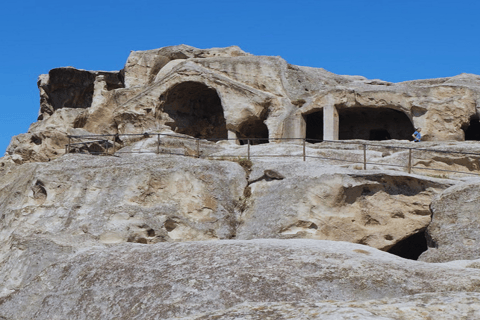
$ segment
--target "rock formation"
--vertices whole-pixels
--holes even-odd
[[[238,47],[202,49],[182,45],[131,53],[122,71],[110,72],[59,68],[39,77],[40,114],[27,133],[14,137],[0,163],[0,319],[227,319],[250,318],[361,319],[480,318],[480,263],[478,221],[480,143],[471,140],[479,139],[480,76],[464,74],[449,78],[392,83],[355,76],[335,75],[325,70],[291,65],[279,57],[258,57],[244,52]],[[418,145],[408,141],[414,127],[422,127],[425,141]]]
[[[367,247],[341,242],[330,242],[307,240],[256,240],[244,241],[189,242],[172,244],[138,245],[121,245],[108,248],[95,248],[74,254],[70,258],[45,268],[41,275],[33,279],[23,288],[0,300],[1,312],[5,318],[29,319],[34,314],[36,319],[68,318],[127,319],[131,318],[154,319],[192,318],[215,319],[215,313],[233,313],[230,308],[248,310],[257,316],[268,308],[278,309],[289,304],[294,305],[277,311],[280,317],[292,311],[307,307],[309,312],[332,312],[331,308],[347,301],[353,304],[349,312],[358,316],[354,309],[365,309],[362,317],[382,309],[384,314],[389,312],[385,305],[390,301],[401,304],[417,319],[425,311],[412,308],[416,305],[433,301],[445,301],[445,309],[456,317],[465,313],[470,316],[479,315],[480,270],[465,263],[438,265],[406,260]],[[392,305],[388,319],[400,319],[403,312]],[[452,298],[463,310],[447,307]],[[316,306],[316,302],[324,303],[324,307]],[[325,308],[326,301],[330,301],[330,308]],[[47,288],[55,288],[54,293]],[[298,302],[306,305],[296,306]]]
[[[124,68],[118,72],[85,71],[72,68],[57,68],[39,77],[40,105],[39,121],[31,126],[28,133],[15,137],[6,152],[14,162],[45,161],[58,157],[67,141],[67,134],[84,133],[100,134],[158,132],[169,130],[200,138],[302,138],[322,140],[351,139],[381,140],[386,139],[408,140],[416,127],[422,127],[423,139],[433,141],[479,139],[469,128],[479,127],[480,76],[468,74],[447,78],[391,83],[379,80],[369,80],[363,77],[335,75],[325,70],[291,65],[279,57],[253,56],[235,47],[203,50],[182,45],[131,53]]]

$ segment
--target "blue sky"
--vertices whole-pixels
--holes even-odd
[[[443,0],[376,0],[282,1],[243,0],[163,1],[124,0],[106,1],[40,1],[3,1],[0,13],[0,107],[0,154],[4,152],[12,136],[26,132],[30,124],[36,121],[39,105],[39,98],[36,83],[37,77],[55,67],[68,66],[91,70],[118,70],[122,68],[131,50],[144,50],[179,44],[186,44],[200,48],[219,47],[235,45],[252,54],[280,56],[293,64],[324,68],[338,74],[360,75],[395,82],[418,79],[452,76],[465,72],[480,74],[480,1],[472,0],[447,1]]]

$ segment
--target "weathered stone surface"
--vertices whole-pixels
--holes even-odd
[[[245,303],[225,310],[208,313],[201,315],[181,318],[182,320],[193,319],[199,320],[214,319],[232,320],[237,319],[261,320],[266,319],[313,319],[326,320],[349,319],[404,320],[410,320],[439,319],[443,320],[454,319],[475,319],[480,317],[480,293],[456,293],[446,292],[431,294],[420,294],[394,299],[384,299],[378,300],[342,302],[334,301],[311,303]]]
[[[0,284],[4,292],[26,282],[29,278],[17,264],[23,259],[32,263],[30,250],[24,251],[30,236],[40,237],[55,247],[90,246],[94,243],[119,243],[123,242],[154,243],[161,241],[177,241],[227,239],[235,236],[237,207],[246,185],[245,171],[236,163],[224,161],[212,162],[184,157],[158,156],[140,156],[124,158],[72,155],[47,163],[26,164],[5,170],[0,182],[0,210],[2,218],[0,232],[0,273],[5,279]],[[11,275],[10,270],[18,269],[18,276]],[[45,255],[49,256],[51,250],[45,247]],[[29,268],[30,263],[24,262],[24,268]]]
[[[346,241],[364,244],[383,250],[387,250],[400,241],[425,229],[431,221],[429,206],[432,197],[450,185],[448,181],[441,182],[437,180],[390,173],[356,171],[336,169],[334,174],[330,166],[320,166],[310,162],[301,162],[277,163],[273,162],[254,162],[253,171],[250,176],[249,195],[246,199],[246,208],[240,218],[240,225],[237,232],[238,239],[266,238],[303,238]],[[265,170],[273,170],[285,177],[281,180],[268,178],[265,174]]]
[[[40,92],[40,109],[39,120],[42,120],[53,114],[56,110],[64,108],[88,108],[91,106],[94,92],[94,83],[97,76],[103,76],[108,85],[108,89],[111,90],[124,87],[123,82],[123,77],[121,72],[90,71],[80,70],[70,67],[64,68],[57,68],[50,71],[48,75],[43,75],[39,77],[38,84]]]
[[[141,51],[132,51],[128,58],[124,69],[125,73],[125,84],[127,88],[137,86],[144,86],[152,83],[155,79],[159,71],[166,66],[169,62],[177,60],[184,60],[190,58],[232,57],[250,55],[243,51],[238,46],[233,46],[225,48],[200,49],[185,45],[179,45],[177,46],[165,47],[160,49]]]
[[[237,241],[221,241],[170,243],[160,243],[153,245],[128,244],[92,249],[71,255],[70,259],[55,263],[23,287],[0,300],[0,315],[8,319],[56,319],[82,319],[86,318],[109,319],[130,319],[135,318],[166,319],[213,312],[251,303],[302,303],[311,304],[328,300],[334,304],[347,305],[332,300],[340,301],[402,298],[420,293],[430,293],[423,303],[428,304],[445,298],[445,292],[459,292],[457,296],[453,295],[454,301],[471,313],[477,309],[467,303],[477,301],[478,295],[465,294],[461,292],[480,292],[480,270],[459,264],[432,264],[407,260],[364,246],[349,243],[314,240],[271,240]],[[384,299],[370,309],[378,310],[385,314],[388,309]],[[351,302],[351,308],[360,308],[369,304],[365,302]],[[421,297],[413,297],[408,299],[422,301]]]
[[[466,180],[466,174],[480,174],[480,144],[461,140],[479,138],[480,76],[463,74],[456,77],[393,83],[356,76],[336,75],[322,69],[294,66],[279,57],[255,57],[235,47],[200,49],[183,45],[131,53],[123,70],[111,72],[59,68],[39,77],[41,104],[39,117],[27,133],[14,137],[0,165],[0,319],[131,319],[302,318],[321,319],[352,318],[403,319],[478,318],[480,283],[477,222],[478,180]],[[410,261],[377,250],[394,252],[426,245],[425,229],[430,247],[420,258],[426,261],[464,260],[440,264]],[[70,149],[80,153],[109,151],[109,156],[63,155],[69,134],[75,144]],[[414,128],[421,126],[424,139],[419,145],[408,141]],[[74,135],[107,134],[86,143]],[[318,142],[325,137],[338,137],[352,143]],[[206,141],[229,137],[235,141]],[[297,138],[286,142],[278,138]],[[369,143],[365,140],[389,140]]]
[[[480,202],[480,180],[476,179],[467,183],[456,185],[446,190],[435,198],[432,202],[431,207],[433,214],[432,221],[428,227],[427,231],[432,243],[431,247],[421,255],[420,259],[424,261],[433,262],[442,262],[456,260],[468,260],[480,258],[480,216],[479,212]]]
[[[157,132],[168,130],[203,138],[271,138],[295,138],[322,139],[323,109],[327,107],[338,111],[340,122],[340,139],[360,138],[365,139],[409,139],[415,127],[422,127],[423,141],[464,140],[471,118],[479,115],[477,108],[480,101],[480,76],[468,74],[447,78],[392,83],[355,76],[336,75],[323,69],[293,66],[279,57],[254,56],[244,52],[237,47],[202,49],[182,45],[151,50],[131,52],[123,70],[118,72],[88,71],[71,68],[57,68],[39,78],[41,102],[39,124],[31,127],[28,134],[47,135],[45,126],[41,123],[63,108],[79,108],[83,110],[73,122],[66,120],[61,126],[67,128],[82,128],[92,133],[103,134]],[[13,140],[6,155],[20,154],[21,159],[16,162],[46,161],[32,152],[29,158],[25,150],[38,148],[28,138],[21,136]],[[59,150],[56,146],[45,143],[41,151],[52,156]]]

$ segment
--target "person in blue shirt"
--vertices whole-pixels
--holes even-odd
[[[414,137],[414,142],[420,142],[421,140],[421,136],[422,138],[420,131],[421,133],[421,128],[417,128],[415,132],[412,135],[413,139]]]

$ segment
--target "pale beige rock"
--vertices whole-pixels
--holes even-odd
[[[431,206],[433,214],[432,221],[428,227],[427,231],[432,242],[432,247],[422,254],[420,258],[422,261],[433,262],[442,262],[456,260],[468,260],[480,258],[480,216],[479,212],[480,202],[480,180],[476,179],[467,183],[456,185],[446,190],[434,199]]]
[[[176,46],[166,47],[160,49],[141,51],[132,51],[129,56],[125,65],[125,84],[127,88],[138,86],[144,86],[149,84],[157,77],[157,73],[170,62],[178,59],[199,58],[224,57],[233,57],[250,55],[236,46],[224,48],[199,49],[185,45],[180,45]]]
[[[422,127],[423,141],[463,140],[470,118],[478,115],[477,107],[480,101],[480,76],[463,74],[454,77],[393,83],[356,76],[335,75],[323,69],[294,66],[279,57],[254,56],[244,52],[237,47],[202,49],[181,45],[152,50],[131,52],[123,70],[118,72],[88,71],[71,68],[57,68],[40,77],[38,82],[41,99],[39,124],[31,127],[28,134],[47,135],[44,121],[63,108],[80,108],[86,110],[72,122],[66,121],[59,126],[73,128],[82,128],[96,134],[136,133],[170,130],[203,138],[224,138],[228,137],[249,138],[302,138],[306,136],[309,115],[322,111],[324,107],[335,108],[340,115],[340,139],[348,131],[355,138],[369,139],[368,133],[372,130],[388,130],[392,139],[409,139],[415,127]],[[7,154],[20,153],[22,160],[16,162],[45,161],[52,157],[28,156],[28,149],[37,149],[27,138],[20,137],[12,141]],[[57,147],[46,144],[42,149],[53,157]],[[375,119],[376,124],[366,123],[364,119]],[[352,132],[349,121],[358,126]],[[188,130],[194,123],[198,128]],[[395,121],[396,115],[403,120]],[[203,105],[208,100],[209,108]],[[212,100],[216,106],[211,108]]]
[[[432,264],[402,259],[369,247],[349,243],[315,240],[266,240],[240,241],[224,240],[203,242],[161,243],[147,246],[139,244],[126,244],[94,248],[77,253],[44,269],[42,273],[23,287],[0,299],[0,315],[8,319],[50,319],[54,318],[71,319],[130,319],[134,318],[163,319],[200,316],[206,313],[220,314],[231,308],[251,305],[261,315],[263,305],[268,303],[274,306],[301,303],[309,305],[319,303],[318,310],[333,315],[335,306],[340,306],[339,314],[354,310],[361,315],[378,312],[384,316],[390,311],[394,314],[405,308],[408,314],[423,312],[439,313],[439,302],[448,302],[454,316],[465,311],[469,315],[478,314],[477,302],[480,288],[480,270],[457,264]],[[421,293],[430,293],[424,296],[411,296]],[[391,301],[393,305],[385,305]]]
[[[70,67],[58,68],[50,70],[49,75],[42,75],[39,77],[38,84],[40,91],[40,106],[39,120],[45,119],[52,115],[56,110],[64,108],[88,108],[91,106],[94,90],[94,83],[97,76],[103,76],[107,84],[108,90],[124,87],[123,82],[123,75],[119,72],[91,71],[81,70]]]
[[[0,238],[6,245],[1,248],[1,256],[4,288],[8,292],[26,281],[22,273],[12,279],[7,270],[14,268],[16,261],[25,255],[15,244],[17,240],[36,234],[61,246],[72,247],[79,241],[88,247],[95,243],[111,244],[124,242],[151,243],[162,241],[193,241],[213,239],[300,238],[339,240],[367,244],[385,251],[404,239],[425,229],[430,221],[429,204],[433,195],[452,185],[455,181],[406,176],[398,173],[363,172],[314,162],[292,161],[280,163],[274,162],[255,162],[247,188],[248,167],[241,168],[246,162],[234,157],[233,161],[216,161],[151,153],[142,156],[131,152],[156,150],[156,136],[133,143],[118,152],[121,157],[100,157],[72,154],[50,162],[5,167],[0,182],[0,207],[5,223]],[[163,137],[161,147],[180,154],[196,156],[195,142],[187,139],[182,145],[175,139]],[[210,153],[224,147],[212,144]],[[228,146],[241,149],[246,146]]]
[[[432,197],[447,188],[451,182],[442,181],[391,173],[354,171],[337,169],[332,173],[331,167],[316,165],[312,163],[298,161],[286,163],[264,162],[254,162],[253,171],[250,176],[249,195],[245,199],[245,209],[240,218],[240,225],[237,231],[237,239],[270,238],[302,238],[344,241],[365,244],[383,250],[388,250],[398,242],[426,229],[431,220],[429,207]],[[273,170],[284,177],[284,179],[272,179],[265,175],[265,170]]]
[[[456,261],[442,264],[409,261],[374,249],[391,250],[413,235],[422,235],[428,225],[430,249],[420,257],[427,261],[477,259],[476,180],[460,186],[466,175],[447,171],[457,170],[479,175],[480,144],[464,141],[464,130],[480,104],[480,76],[465,74],[448,78],[393,83],[356,76],[336,75],[325,70],[291,65],[279,57],[252,56],[236,47],[200,49],[182,45],[131,53],[123,70],[116,72],[78,70],[70,67],[54,69],[39,77],[40,103],[39,120],[24,134],[14,137],[0,166],[0,318],[12,319],[159,318],[301,318],[304,314],[315,319],[356,318],[401,319],[434,318],[478,318],[479,260]],[[311,143],[322,133],[309,131],[320,122],[324,107],[340,117],[339,137],[353,140],[351,144]],[[114,155],[97,157],[77,154],[63,156],[69,135],[110,134],[86,145],[74,145],[71,149],[79,152],[116,151]],[[421,126],[425,141],[418,145],[408,142],[414,127]],[[365,143],[388,130],[391,140]],[[305,147],[300,140],[280,143],[276,138],[304,138],[309,134]],[[217,137],[241,139],[230,143],[204,140]],[[162,133],[160,140],[147,132]],[[240,145],[251,138],[252,146]],[[444,151],[468,152],[472,154],[457,154]],[[408,150],[413,147],[435,151]],[[407,173],[411,158],[412,174]],[[142,133],[135,137],[122,134]]]
[[[431,294],[420,294],[394,299],[371,300],[363,302],[354,301],[344,302],[331,301],[325,302],[309,303],[245,303],[225,310],[208,313],[201,315],[181,318],[182,320],[193,319],[199,320],[214,319],[232,320],[237,319],[261,320],[266,319],[308,319],[331,320],[344,319],[413,320],[436,319],[440,320],[459,319],[475,319],[480,317],[480,293],[456,293],[446,292]]]
[[[123,158],[70,155],[48,163],[27,164],[3,170],[0,181],[0,210],[2,221],[0,232],[0,286],[5,293],[24,283],[29,279],[25,270],[39,258],[29,250],[24,251],[18,243],[29,248],[29,237],[41,238],[54,247],[86,247],[103,243],[135,242],[144,244],[162,241],[181,241],[227,239],[235,236],[237,210],[247,182],[244,170],[236,163],[224,161],[213,162],[183,157],[148,155]],[[44,255],[53,255],[46,245]],[[16,270],[16,276],[12,275],[11,270]],[[41,261],[55,262],[46,258]]]

